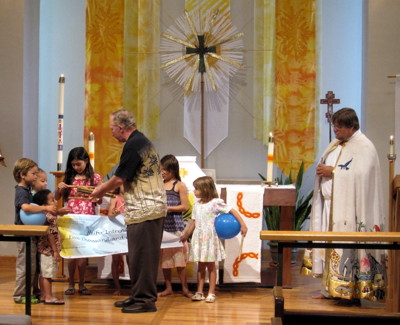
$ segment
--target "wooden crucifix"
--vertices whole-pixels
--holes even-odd
[[[194,48],[186,47],[186,54],[190,54],[195,53],[199,55],[199,63],[198,72],[201,73],[201,168],[205,168],[205,120],[204,99],[204,73],[207,72],[206,69],[205,59],[204,56],[208,53],[212,53],[210,52],[216,53],[216,46],[212,46],[208,47],[205,46],[205,39],[204,35],[197,35],[198,42],[198,46]]]
[[[340,103],[340,99],[335,99],[335,94],[332,92],[334,91],[328,91],[326,94],[325,99],[320,99],[320,104],[327,104],[327,111],[325,115],[328,121],[329,125],[329,142],[331,142],[331,138],[332,136],[331,132],[332,132],[331,128],[332,122],[333,108],[333,104],[338,104]]]

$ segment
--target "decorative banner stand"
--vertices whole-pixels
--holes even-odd
[[[184,88],[186,98],[200,91],[201,96],[200,137],[201,168],[205,167],[205,113],[204,92],[217,93],[224,98],[229,92],[229,82],[224,82],[242,67],[243,56],[242,51],[243,46],[241,38],[244,33],[236,33],[235,29],[231,26],[229,16],[227,12],[219,16],[217,11],[204,13],[185,11],[185,16],[178,18],[176,26],[170,28],[162,34],[161,47],[161,66],[173,80]],[[212,106],[206,109],[219,110],[222,99],[214,98],[207,103]],[[197,107],[190,107],[189,110],[195,110]],[[196,149],[195,145],[187,138]]]

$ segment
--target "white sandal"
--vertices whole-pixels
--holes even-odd
[[[216,298],[216,295],[211,293],[210,292],[205,300],[206,302],[210,303],[214,303]]]
[[[205,298],[202,292],[196,292],[192,297],[192,299],[191,297],[192,301],[201,301],[205,299]]]

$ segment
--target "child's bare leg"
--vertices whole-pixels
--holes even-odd
[[[206,265],[208,263],[202,262],[198,262],[197,281],[197,292],[203,292],[205,279]]]
[[[186,271],[185,267],[177,267],[178,274],[181,282],[182,288],[182,294],[187,297],[190,298],[194,295],[189,291],[186,276]]]
[[[77,263],[77,259],[71,259],[68,261],[68,265],[69,281],[69,288],[73,289],[75,284],[75,271]]]
[[[45,286],[43,282],[44,282],[44,277],[43,279],[40,275],[39,277],[39,281],[40,293],[40,300],[43,301],[45,300],[46,293],[45,290]]]
[[[50,301],[52,297],[51,286],[51,279],[41,277],[41,285],[43,286],[43,290],[44,296],[42,296],[42,300],[49,301]]]
[[[52,293],[52,279],[50,278],[46,278],[40,277],[41,281],[40,282],[41,286],[43,286],[44,298],[42,295],[41,299],[44,300],[45,303],[56,304],[63,304],[64,302],[64,300],[59,299],[53,296]]]
[[[32,281],[33,283],[33,291],[34,295],[36,295],[40,293],[41,293],[39,277],[39,273],[36,272]]]
[[[79,289],[83,289],[85,287],[84,285],[85,277],[85,273],[88,261],[88,259],[86,258],[81,258],[77,259],[77,260],[79,276]]]
[[[213,262],[206,262],[209,274],[209,293],[214,294],[215,294],[216,282],[216,270],[215,263]]]
[[[120,296],[121,294],[121,288],[119,278],[119,273],[120,259],[123,257],[119,255],[112,255],[112,275],[114,283],[115,289],[114,293],[112,294],[115,296]]]
[[[172,285],[172,269],[170,268],[162,268],[165,281],[166,289],[158,294],[159,297],[161,297],[173,294]]]

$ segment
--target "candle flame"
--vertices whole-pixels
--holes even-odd
[[[271,132],[269,132],[269,137],[268,142],[274,142],[274,140],[273,133]]]

